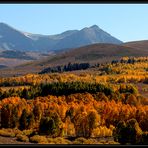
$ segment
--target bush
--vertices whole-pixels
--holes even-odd
[[[82,137],[80,137],[76,139],[73,143],[74,144],[85,144],[87,141],[88,140]]]
[[[16,136],[18,141],[27,142],[29,142],[29,138],[25,135],[19,134],[17,135]]]
[[[109,141],[108,144],[120,144],[120,143],[113,141]]]
[[[30,137],[29,141],[31,142],[38,143],[48,143],[48,139],[44,136],[34,135],[36,136]]]
[[[140,144],[148,145],[148,132],[143,132]]]
[[[20,134],[23,132],[16,128],[13,129],[10,129],[16,134],[14,135]]]
[[[138,101],[135,95],[131,94],[129,94],[126,99],[125,102],[127,104],[134,105],[132,106],[137,106],[138,105]]]
[[[87,139],[85,142],[85,144],[98,144],[96,139]],[[101,143],[100,142],[100,144],[101,144]]]
[[[8,129],[1,129],[0,131],[0,135],[6,137],[15,137],[15,133],[14,132],[9,130],[10,129],[6,130]]]
[[[23,135],[30,136],[34,131],[30,129],[31,130],[23,130],[22,133]]]
[[[134,119],[129,119],[125,124],[125,121],[120,121],[115,129],[113,133],[114,140],[117,142],[121,143],[122,144],[126,144],[128,143],[133,144],[138,144],[140,142],[142,134],[142,131],[140,127],[139,126],[138,121],[137,123],[136,119],[132,118]]]
[[[60,128],[61,120],[59,116],[56,112],[51,112],[53,113],[50,113],[49,117],[43,117],[40,122],[39,131],[40,134],[45,134],[54,136],[59,134],[60,130]]]
[[[47,138],[48,142],[48,144],[55,144],[54,139],[52,138]]]
[[[133,119],[128,120],[127,122],[127,126],[126,129],[127,127],[128,142],[132,144],[136,144],[139,143],[140,140],[142,135],[142,131],[141,128],[140,128],[138,123],[136,119],[133,118]]]
[[[106,140],[103,139],[98,141],[100,142],[98,143],[102,144],[106,144],[107,143]]]
[[[58,138],[53,138],[52,141],[54,144],[71,144],[71,141],[68,140],[61,137],[56,137]]]
[[[127,142],[127,138],[126,140],[127,134],[126,124],[125,121],[120,121],[117,125],[116,129],[114,129],[113,134],[114,139],[117,143],[118,142],[122,144],[126,144]]]
[[[122,84],[121,86],[120,84],[119,92],[122,93],[126,93],[137,94],[138,92],[138,91],[137,87],[131,84],[125,85],[126,84]]]

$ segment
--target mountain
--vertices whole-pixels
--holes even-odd
[[[86,45],[97,43],[106,43],[121,44],[122,42],[101,29],[96,25],[94,25],[90,27],[86,27],[81,30],[69,30],[64,32],[60,34],[52,35],[46,35],[34,34],[20,31],[4,23],[0,23],[0,50],[8,50],[25,51],[29,51],[46,52],[60,50],[79,47]]]
[[[23,51],[29,50],[33,50],[34,48],[32,40],[24,35],[24,34],[17,30],[13,28],[6,24],[2,23],[0,23],[0,49],[3,50],[25,50]]]
[[[109,34],[101,29],[96,25],[94,25],[88,28],[87,27],[79,31],[77,31],[73,33],[69,36],[66,37],[62,39],[56,44],[54,48],[55,48],[55,50],[71,48],[81,47],[82,46],[98,43],[106,43],[121,44],[122,42]]]

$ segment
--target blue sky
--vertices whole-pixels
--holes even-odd
[[[125,42],[129,41],[140,40],[148,40],[148,4],[0,4],[0,22],[4,22],[17,29],[23,31],[39,34],[43,34],[47,35],[56,34],[63,32],[67,30],[72,30],[77,29],[79,30],[85,27],[89,27],[95,24],[99,26],[99,27],[112,35],[117,38]]]

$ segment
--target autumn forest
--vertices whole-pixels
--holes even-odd
[[[66,65],[62,67],[52,67],[45,70],[41,73],[35,74],[28,74],[20,76],[6,77],[1,77],[0,80],[0,136],[11,137],[15,137],[18,141],[42,144],[148,144],[148,83],[148,57],[123,57],[118,60],[112,60],[112,62],[107,62],[102,64],[98,63],[91,65],[88,63],[78,63]]]

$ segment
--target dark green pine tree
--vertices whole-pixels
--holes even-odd
[[[18,129],[19,125],[19,122],[18,109],[19,108],[15,107],[12,112],[12,126],[13,128],[17,127]]]
[[[1,126],[5,128],[11,128],[12,126],[12,108],[11,104],[7,104],[3,106],[1,110]]]
[[[127,135],[127,130],[125,121],[119,121],[118,125],[117,123],[116,132],[115,130],[113,137],[114,135],[114,140],[118,140],[117,141],[122,144],[126,144],[128,142]]]
[[[28,128],[31,129],[34,127],[35,123],[34,114],[32,113],[28,116],[27,121],[28,119]]]
[[[28,117],[27,112],[25,108],[22,112],[22,113],[21,117],[19,121],[20,125],[20,130],[22,130],[27,129],[28,126],[27,115]]]

